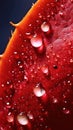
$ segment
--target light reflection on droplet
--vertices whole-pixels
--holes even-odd
[[[63,108],[63,113],[67,115],[70,114],[70,110],[64,107]]]
[[[17,122],[18,120],[19,124],[23,125],[27,125],[28,123],[28,118],[22,113],[20,113],[17,117]]]
[[[46,93],[44,89],[41,85],[42,84],[37,84],[34,89],[34,94],[38,97],[42,97],[42,96],[46,94],[44,93]]]
[[[49,24],[48,24],[45,22],[43,22],[41,26],[41,30],[44,32],[50,32],[50,28]]]
[[[48,76],[49,74],[49,70],[48,66],[45,65],[41,67],[41,69],[44,75]]]
[[[43,44],[42,38],[40,36],[36,35],[34,35],[31,39],[31,43],[33,47],[37,48],[42,46]]]
[[[7,121],[11,123],[12,122],[14,121],[14,116],[10,111],[7,116]]]

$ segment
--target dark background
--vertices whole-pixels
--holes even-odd
[[[0,0],[0,53],[1,55],[4,51],[9,40],[9,37],[11,37],[11,30],[13,30],[13,27],[8,23],[11,21],[15,22],[13,23],[18,23],[23,17],[25,15],[32,5],[32,3],[33,3],[37,0]]]

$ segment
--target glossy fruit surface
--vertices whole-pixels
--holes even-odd
[[[73,0],[38,0],[34,6],[31,9],[22,21],[16,25],[12,23],[16,28],[5,52],[0,60],[0,129],[3,130],[69,130],[73,130],[73,36]]]

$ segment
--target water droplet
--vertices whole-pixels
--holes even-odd
[[[19,59],[19,55],[18,52],[15,51],[14,54],[15,59]]]
[[[7,121],[11,123],[12,122],[14,121],[14,116],[10,111],[7,116]]]
[[[73,63],[73,59],[70,59],[70,63]]]
[[[61,17],[65,15],[64,14],[62,11],[59,11],[59,14]]]
[[[57,98],[53,98],[53,102],[54,104],[58,103],[58,99]]]
[[[30,32],[26,32],[26,36],[27,34],[28,36],[32,34]]]
[[[34,94],[38,97],[43,97],[41,96],[45,95],[45,93],[46,93],[44,88],[43,88],[41,83],[39,83],[35,86],[34,90]]]
[[[73,0],[69,0],[71,1],[72,4],[73,2]]]
[[[33,119],[33,115],[30,113],[28,113],[29,120],[30,118],[32,120]]]
[[[63,4],[61,4],[61,8],[64,9],[65,8]]]
[[[20,113],[17,117],[17,122],[18,120],[19,124],[23,125],[27,125],[28,123],[28,118],[22,113]]]
[[[42,46],[43,44],[43,42],[41,36],[38,36],[36,33],[31,39],[31,43],[33,47],[38,48]]]
[[[1,83],[1,87],[4,87],[6,85],[2,84]]]
[[[64,107],[63,108],[63,113],[67,115],[68,114],[70,114],[70,110]]]
[[[27,81],[28,81],[28,78],[25,74],[24,76],[24,80]]]
[[[41,24],[41,30],[44,32],[49,32],[50,34],[50,28],[49,24],[46,23],[46,22],[43,22],[42,26]]]
[[[7,108],[11,108],[10,102],[6,102],[6,106]]]
[[[53,68],[56,69],[59,67],[57,65],[53,65]]]
[[[48,66],[44,65],[44,67],[43,65],[41,69],[43,73],[43,74],[47,76],[49,75],[49,70]]]

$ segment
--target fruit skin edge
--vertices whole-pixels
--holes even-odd
[[[10,56],[11,55],[15,48],[19,48],[19,45],[15,45],[17,44],[15,43],[20,44],[22,41],[21,42],[19,37],[21,37],[19,36],[25,34],[27,30],[26,27],[27,26],[31,23],[35,24],[31,21],[33,21],[33,18],[35,22],[37,17],[38,12],[43,10],[38,6],[38,5],[42,6],[40,7],[43,8],[43,4],[44,5],[53,1],[54,0],[44,0],[46,1],[42,0],[42,3],[41,0],[38,0],[31,8],[28,12],[19,23],[15,24],[12,22],[9,23],[12,24],[12,27],[13,25],[15,29],[13,33],[11,38],[10,39],[4,52],[1,56],[0,54],[0,79],[3,80],[1,79],[5,78],[5,74],[3,72],[7,71],[6,72],[6,74],[8,70],[5,70],[5,67],[9,68],[8,67],[7,65],[6,67],[7,62],[7,58],[8,60]],[[18,42],[20,41],[20,43]],[[37,14],[36,13],[37,11]]]
[[[20,41],[22,43],[21,39],[20,38],[22,33],[23,36],[22,32],[26,33],[24,32],[26,32],[26,27],[29,23],[30,16],[32,12],[34,12],[35,11],[35,14],[37,9],[36,7],[35,9],[36,4],[40,3],[42,1],[40,0],[32,7],[32,8],[28,13],[27,17],[26,15],[25,18],[22,18],[24,19],[17,24],[12,25],[15,26],[16,29],[15,30],[12,37],[9,42],[7,47],[3,55],[3,56],[0,61],[0,68],[2,68],[2,70],[0,70],[1,76],[0,78],[4,78],[5,73],[3,76],[3,74],[4,68],[7,66],[5,66],[7,62],[7,59],[9,59],[9,57],[12,53],[15,47],[15,45],[17,49],[18,44],[17,46],[16,44],[17,40],[20,44]],[[45,0],[46,4],[48,1],[49,0]],[[32,17],[34,17],[33,15]]]

